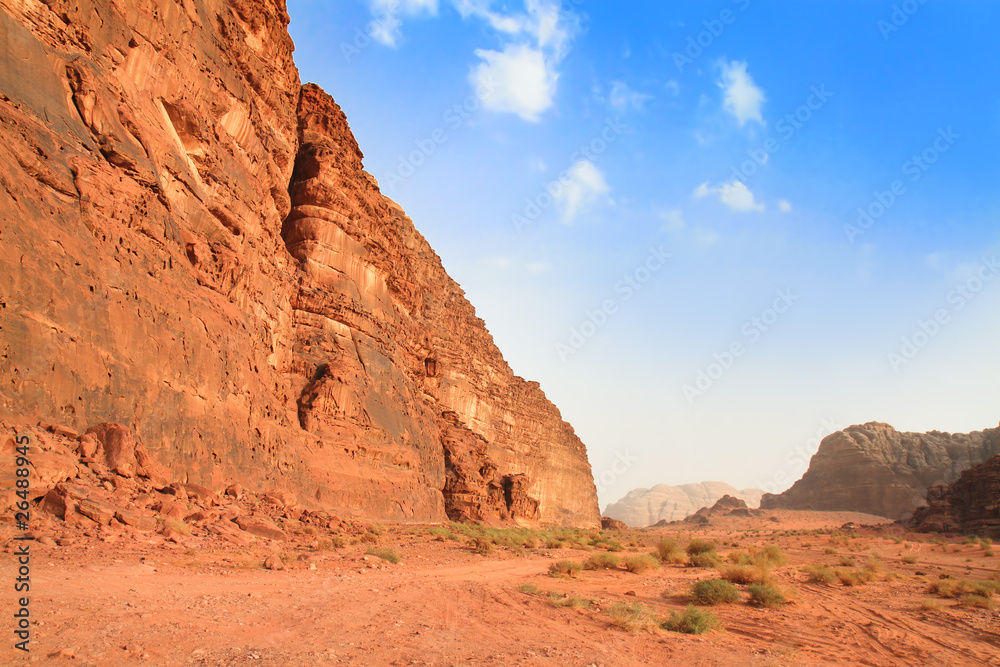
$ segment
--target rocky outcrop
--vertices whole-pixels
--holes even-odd
[[[926,506],[919,507],[905,524],[912,529],[921,532],[953,533],[1000,538],[1000,456],[996,456],[985,462],[963,471],[959,478],[950,485],[937,485],[928,490]]]
[[[684,519],[704,507],[710,507],[726,495],[745,501],[749,505],[755,507],[759,504],[763,491],[755,489],[738,490],[727,484],[720,482],[705,482],[698,484],[690,484],[678,486],[658,485],[648,489],[635,489],[620,500],[607,506],[603,515],[620,520],[633,527],[646,527],[662,522],[667,523]]]
[[[79,430],[97,422],[118,422],[134,430],[149,449],[145,454],[94,437],[121,473],[137,472],[146,453],[162,467],[158,474],[217,490],[237,482],[251,490],[282,489],[342,515],[401,521],[437,521],[452,518],[597,527],[600,517],[586,449],[537,385],[514,376],[472,306],[412,222],[363,169],[362,156],[340,108],[316,86],[300,86],[283,0],[141,0],[127,5],[109,0],[0,0],[0,138],[0,355],[0,417],[22,422],[48,419]]]
[[[884,423],[869,423],[832,434],[823,440],[805,475],[788,490],[778,495],[766,494],[761,503],[762,509],[786,509],[859,512],[899,519],[921,505],[929,487],[952,483],[965,470],[1000,453],[1000,428],[967,434],[931,433],[901,433]]]
[[[624,530],[628,529],[628,525],[619,520],[607,517],[602,517],[601,524],[602,530]]]
[[[712,507],[702,507],[693,514],[683,519],[683,523],[689,523],[699,525],[705,525],[709,524],[712,518],[729,516],[740,517],[752,517],[756,515],[754,511],[749,509],[747,504],[744,500],[728,495],[721,497]]]

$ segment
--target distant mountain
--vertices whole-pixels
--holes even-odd
[[[607,506],[602,516],[620,520],[632,527],[644,527],[652,525],[662,520],[669,521],[681,520],[694,513],[702,507],[712,507],[718,500],[727,495],[742,499],[751,507],[757,507],[764,492],[759,489],[750,489],[738,490],[725,482],[706,482],[676,486],[661,484],[648,489],[644,488],[633,490],[620,500]]]
[[[965,470],[1000,454],[1000,427],[966,434],[953,434],[940,432],[918,433],[899,432],[888,424],[872,422],[851,427],[824,438],[807,471],[791,488],[779,495],[767,494],[762,500],[762,508],[829,511],[855,511],[898,519],[922,505],[929,487],[950,484]]]

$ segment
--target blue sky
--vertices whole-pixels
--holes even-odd
[[[667,2],[428,0],[288,0],[301,79],[319,83],[343,106],[364,153],[366,167],[409,214],[477,308],[515,372],[538,382],[587,444],[603,507],[635,487],[713,480],[780,491],[799,477],[821,434],[873,419],[907,430],[969,431],[996,426],[1000,417],[1000,303],[998,159],[1000,148],[1000,6],[992,2],[763,2],[759,0]]]

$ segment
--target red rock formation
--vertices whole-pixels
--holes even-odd
[[[968,469],[951,485],[940,485],[930,488],[927,495],[928,504],[917,509],[906,523],[912,529],[921,532],[956,533],[1000,538],[1000,456],[995,456],[984,463]]]
[[[463,293],[399,207],[380,193],[339,107],[316,86],[299,87],[283,0],[142,0],[126,5],[109,0],[0,1],[0,133],[6,149],[0,158],[0,418],[58,421],[79,428],[112,420],[132,426],[170,476],[215,489],[237,482],[253,490],[284,488],[317,505],[374,519],[432,521],[453,518],[599,526],[596,492],[583,445],[536,385],[514,376]],[[114,464],[144,466],[137,451]]]
[[[887,424],[869,423],[832,434],[823,440],[805,475],[788,490],[779,495],[765,494],[761,503],[761,509],[788,509],[861,512],[898,519],[920,506],[928,487],[953,482],[962,471],[1000,453],[1000,428],[966,434],[951,434],[936,432],[921,434],[898,432]]]

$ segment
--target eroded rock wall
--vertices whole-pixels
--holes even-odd
[[[927,505],[917,509],[907,524],[915,530],[923,532],[953,533],[1000,538],[1000,456],[996,456],[965,471],[951,485],[939,485],[928,490]]]
[[[762,509],[788,509],[861,512],[899,519],[921,505],[929,487],[952,483],[965,470],[1000,453],[1000,428],[966,434],[930,433],[903,433],[882,422],[849,427],[824,439],[804,476],[788,490],[779,495],[765,494],[761,504]]]
[[[454,518],[599,526],[596,492],[584,446],[537,386],[513,375],[474,309],[404,212],[378,191],[339,106],[316,86],[300,86],[287,29],[288,17],[282,0],[138,0],[0,0],[0,133],[7,149],[0,154],[0,414],[12,420],[51,420],[80,429],[108,420],[130,425],[175,478],[217,489],[236,481],[252,489],[287,488],[312,503],[372,519],[426,521]]]

